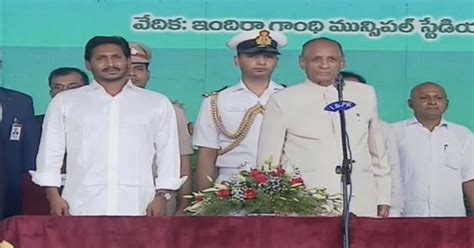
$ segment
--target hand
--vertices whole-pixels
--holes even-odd
[[[68,203],[61,197],[58,191],[58,188],[52,187],[47,187],[46,190],[46,194],[48,201],[49,199],[50,207],[50,214],[54,216],[70,216]]]
[[[154,200],[150,203],[148,205],[146,211],[146,215],[149,216],[166,216],[167,200],[160,196],[158,196],[154,198]]]
[[[388,217],[390,210],[390,206],[388,205],[379,205],[377,206],[378,212],[378,216],[384,218]]]
[[[54,216],[70,216],[69,211],[69,207],[67,202],[62,198],[58,195],[58,196],[51,197],[49,198],[50,208],[50,214]]]
[[[174,215],[177,216],[186,216],[188,215],[184,209],[177,209],[177,210]]]
[[[190,205],[191,201],[192,200],[183,197],[180,191],[179,201],[178,199],[177,209],[174,215],[177,216],[186,216],[189,214],[184,210]],[[186,195],[191,195],[191,193],[190,193]]]

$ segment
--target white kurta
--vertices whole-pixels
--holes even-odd
[[[340,176],[335,173],[335,167],[342,163],[342,154],[339,117],[338,113],[324,111],[325,106],[337,100],[337,91],[334,86],[322,87],[306,79],[304,83],[290,87],[275,94],[269,100],[263,122],[260,139],[258,155],[259,165],[272,156],[274,161],[296,166],[300,169],[306,184],[310,187],[326,187],[329,193],[341,193]],[[351,211],[358,215],[367,216],[377,216],[377,205],[385,204],[390,206],[391,188],[390,166],[387,161],[383,137],[378,118],[375,92],[371,86],[357,83],[346,82],[344,89],[344,99],[354,102],[356,106],[345,112],[347,123],[347,129],[352,153],[352,157],[355,161],[352,174],[353,192]]]
[[[474,179],[473,134],[469,129],[444,120],[431,132],[414,118],[393,124],[399,149],[403,187],[405,191],[405,203],[404,216],[466,216],[463,198],[462,183]]]
[[[249,109],[257,104],[266,105],[270,95],[282,89],[282,86],[271,81],[268,87],[260,97],[259,97],[249,90],[242,81],[240,83],[218,92],[218,98],[217,103],[222,122],[224,126],[229,132],[234,133],[238,128],[245,114]],[[225,180],[231,180],[234,175],[239,172],[239,167],[243,164],[247,164],[248,168],[256,166],[258,141],[263,115],[259,113],[256,117],[245,139],[234,149],[224,154],[217,157],[216,165],[219,169],[219,176],[218,181]],[[226,137],[218,130],[212,118],[210,98],[208,97],[203,100],[196,123],[193,140],[194,146],[218,149],[226,147],[234,141]]]
[[[154,199],[155,189],[177,189],[181,186],[176,118],[170,101],[163,95],[134,86],[131,82],[127,83],[119,94],[111,96],[94,80],[90,85],[63,92],[54,97],[48,108],[43,125],[43,132],[37,160],[37,170],[31,172],[33,181],[41,186],[59,187],[61,183],[60,170],[65,152],[67,152],[67,176],[62,196],[68,202],[71,215],[144,215],[148,204]],[[152,177],[152,162],[156,154],[157,178]]]

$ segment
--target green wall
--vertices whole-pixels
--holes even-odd
[[[402,1],[351,0],[339,1],[262,0],[258,1],[214,0],[203,1],[191,0],[163,0],[159,1],[145,0],[2,0],[0,4],[0,55],[2,62],[0,85],[30,94],[34,98],[36,113],[43,113],[49,101],[47,78],[50,71],[60,66],[75,66],[83,69],[83,48],[88,39],[95,35],[122,35],[130,41],[140,41],[153,48],[152,79],[149,88],[163,93],[183,103],[191,119],[195,118],[202,98],[201,94],[235,83],[239,80],[239,72],[232,62],[233,52],[225,47],[225,42],[240,30],[211,30],[232,20],[241,23],[247,21],[262,22],[267,29],[278,21],[289,22],[293,27],[284,31],[290,43],[282,51],[278,68],[274,75],[274,81],[291,85],[304,80],[304,74],[298,67],[297,61],[301,43],[315,36],[326,36],[339,40],[344,46],[347,62],[346,69],[360,73],[376,88],[379,99],[379,110],[383,119],[392,122],[411,117],[411,112],[406,106],[406,99],[409,91],[414,85],[424,81],[437,81],[445,87],[451,100],[447,119],[474,129],[474,90],[473,86],[474,50],[474,4],[472,0]],[[179,30],[174,30],[169,26],[163,29],[138,30],[133,28],[135,17],[148,14],[157,19],[178,21]],[[407,32],[399,31],[407,18],[413,18],[413,30]],[[319,32],[302,29],[310,22],[325,25]],[[381,30],[378,36],[371,36],[377,31],[368,31],[361,26],[370,22]],[[213,22],[209,30],[198,30],[197,21]],[[341,20],[352,25],[352,29],[338,30],[337,22]],[[398,25],[397,32],[391,32],[382,23],[394,23]],[[453,24],[453,30],[442,24],[449,21]]]

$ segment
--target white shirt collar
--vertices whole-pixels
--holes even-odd
[[[415,117],[417,116],[413,116],[413,118],[412,119],[407,121],[407,126],[416,125],[423,126],[421,122],[419,122],[419,120]],[[436,127],[446,127],[447,129],[448,125],[448,122],[443,118],[442,118],[439,125]]]
[[[245,90],[249,92],[251,92],[243,82],[241,79],[240,82],[230,91],[234,92],[241,91],[241,90]],[[272,91],[277,90],[284,88],[283,86],[276,83],[272,80],[270,80],[268,88],[265,90],[271,89]]]
[[[100,89],[104,91],[102,92],[106,92],[103,86],[100,84],[94,79],[90,82],[89,87],[89,91],[99,90]],[[130,89],[135,90],[139,88],[140,87],[135,86],[130,79],[129,79],[125,85],[124,86],[122,90],[126,89]]]

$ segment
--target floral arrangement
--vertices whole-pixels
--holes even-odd
[[[329,195],[325,189],[307,189],[298,169],[294,168],[291,172],[288,172],[281,166],[274,168],[269,163],[261,169],[242,169],[236,179],[230,182],[215,183],[209,178],[214,183],[213,187],[206,189],[201,192],[195,192],[187,198],[195,198],[191,205],[185,210],[195,215],[215,216],[236,215],[263,215],[268,214],[272,215],[295,216],[325,216],[340,215],[341,211],[341,200],[339,196]]]

